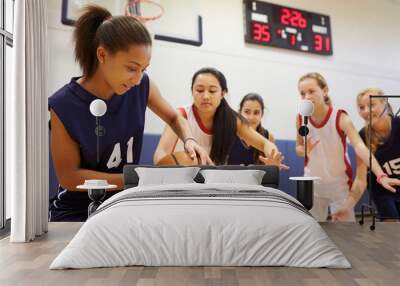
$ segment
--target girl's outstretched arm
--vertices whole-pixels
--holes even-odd
[[[362,139],[355,128],[350,118],[346,113],[342,113],[339,122],[339,126],[341,130],[345,133],[354,149],[356,154],[362,161],[366,166],[369,166],[369,150],[364,143]],[[400,179],[390,178],[384,173],[381,167],[377,161],[374,155],[372,155],[372,164],[371,168],[372,172],[376,175],[378,183],[379,183],[386,189],[392,192],[396,192],[396,189],[392,186],[400,186]]]

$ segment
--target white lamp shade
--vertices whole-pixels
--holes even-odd
[[[92,101],[90,105],[90,111],[93,116],[99,117],[103,116],[106,112],[107,110],[107,106],[105,102],[103,100],[99,99],[96,99]]]
[[[304,99],[305,100],[301,100],[299,106],[299,113],[303,116],[311,116],[313,114],[314,110],[314,105],[310,100]]]

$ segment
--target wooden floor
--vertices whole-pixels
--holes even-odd
[[[162,285],[170,286],[189,285],[253,285],[257,286],[266,285],[361,285],[380,285],[384,286],[399,285],[400,261],[400,223],[378,223],[376,231],[370,231],[367,225],[362,226],[350,223],[333,224],[329,223],[322,225],[328,234],[344,253],[354,267],[348,270],[328,269],[314,269],[279,267],[132,267],[77,270],[48,270],[50,263],[82,225],[78,223],[50,223],[48,234],[31,243],[23,244],[9,243],[8,237],[0,241],[0,286],[35,285],[52,285],[57,286],[66,285],[70,286],[81,285],[135,285],[139,286]]]

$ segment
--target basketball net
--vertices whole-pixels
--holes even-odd
[[[160,18],[163,14],[164,13],[164,9],[162,5],[152,0],[127,0],[127,3],[125,9],[125,14],[126,16],[130,16],[135,18],[142,22],[144,24],[148,21],[152,21]],[[158,14],[152,15],[143,15],[141,9],[141,3],[145,3],[149,4],[158,8],[159,10]]]

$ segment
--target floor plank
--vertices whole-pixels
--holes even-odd
[[[87,286],[96,285],[176,286],[184,285],[205,286],[225,285],[234,286],[295,285],[314,286],[324,285],[385,286],[398,285],[397,278],[400,268],[400,223],[377,223],[376,231],[369,231],[369,225],[362,226],[352,223],[342,223],[338,224],[326,223],[321,225],[329,236],[343,252],[352,264],[353,269],[316,269],[281,267],[146,267],[142,266],[77,270],[63,270],[51,271],[47,268],[58,253],[63,249],[80,227],[81,223],[49,223],[49,233],[30,243],[9,243],[8,238],[0,240],[0,285],[4,286],[11,285],[55,285],[60,286],[83,285]]]

